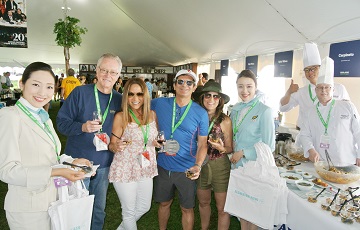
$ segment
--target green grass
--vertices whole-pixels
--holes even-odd
[[[117,228],[121,222],[121,204],[111,183],[108,190],[107,198],[106,215],[104,229],[112,230]],[[158,222],[157,215],[158,205],[156,202],[152,202],[151,210],[143,216],[138,222],[138,230],[154,230],[158,229]],[[168,230],[177,230],[181,229],[181,212],[177,198],[175,198],[171,210],[171,215],[168,224]],[[210,227],[209,228],[210,230],[217,229],[217,213],[215,205],[214,197],[213,196],[212,205],[212,210]],[[8,230],[9,228],[6,220],[4,208],[0,208],[0,230]],[[0,207],[3,207],[5,195],[7,191],[7,185],[0,181]],[[52,107],[49,112],[51,118],[54,124],[56,119],[57,112],[59,108],[59,102],[52,103]],[[195,212],[195,222],[194,229],[201,229],[200,224],[200,218],[198,209],[198,205],[196,203]],[[232,217],[231,220],[230,229],[240,229],[239,223],[235,217]],[[64,150],[66,142],[66,137],[58,133],[61,142]]]

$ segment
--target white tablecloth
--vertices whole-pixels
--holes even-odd
[[[352,224],[346,224],[342,223],[340,217],[335,217],[331,215],[330,211],[326,211],[322,210],[320,206],[320,202],[315,203],[311,203],[304,199],[298,196],[297,194],[290,190],[288,198],[288,207],[287,226],[292,230],[320,230],[324,229],[329,230],[335,229],[358,230],[360,229],[360,224],[356,222]],[[313,163],[302,163],[301,165],[295,167],[311,173],[315,176],[320,178],[316,172]],[[342,189],[346,189],[348,187],[356,187],[360,186],[360,181],[358,181],[347,185],[330,183],[332,185]]]

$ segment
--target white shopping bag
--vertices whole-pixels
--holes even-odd
[[[77,181],[67,188],[67,186],[58,188],[60,200],[52,203],[48,210],[51,220],[51,230],[66,230],[73,229],[86,230],[90,229],[91,224],[92,210],[93,212],[94,195],[88,195],[88,191],[84,187],[82,181]]]
[[[256,181],[252,178],[247,177],[232,171],[230,177],[230,178],[224,210],[232,215],[236,216],[251,222],[263,228],[268,229],[274,225],[275,212],[277,204],[278,196],[278,188],[262,182]]]
[[[240,167],[231,171],[227,195],[224,210],[233,215],[244,219],[251,222],[256,225],[266,229],[273,229],[273,226],[277,224],[286,222],[287,206],[287,197],[288,191],[285,180],[279,176],[270,148],[265,143],[258,143],[254,145],[257,152],[257,160],[248,162],[242,167]]]

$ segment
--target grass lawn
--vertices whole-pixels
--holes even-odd
[[[104,229],[108,229],[111,230],[116,229],[121,222],[121,206],[119,200],[115,191],[111,183],[108,190],[107,199],[106,216]],[[158,204],[152,201],[152,205],[150,211],[143,216],[138,222],[138,230],[154,230],[158,229],[158,225],[157,214]],[[181,230],[181,212],[178,201],[179,200],[175,199],[171,210],[171,214],[168,225],[168,230]],[[212,212],[211,217],[210,230],[213,230],[217,229],[217,214],[215,204],[213,198],[212,207]],[[0,230],[8,230],[9,228],[6,221],[5,212],[1,207],[0,210]],[[0,181],[0,207],[4,206],[4,201],[5,195],[7,191],[7,185]],[[59,108],[59,102],[52,103],[52,107],[49,112],[51,118],[54,124],[57,112]],[[200,224],[200,218],[198,208],[196,204],[195,211],[195,224],[194,229],[201,229]],[[231,222],[230,229],[240,229],[239,223],[235,217],[231,217]],[[58,134],[61,141],[64,150],[66,141],[66,137],[60,134]]]

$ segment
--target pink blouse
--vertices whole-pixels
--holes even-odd
[[[144,137],[141,128],[134,122],[127,125],[121,139],[133,141],[122,151],[115,154],[113,161],[110,167],[109,178],[109,182],[125,182],[123,183],[131,182],[135,182],[141,179],[146,178],[152,178],[158,174],[157,169],[156,155],[155,148],[151,142],[156,138],[157,134],[157,130],[155,120],[149,124],[149,132],[148,141],[146,149],[149,153],[150,157],[150,165],[146,167],[142,168],[140,164],[138,159],[139,155],[144,152]],[[146,126],[143,126],[143,129],[146,130]]]

